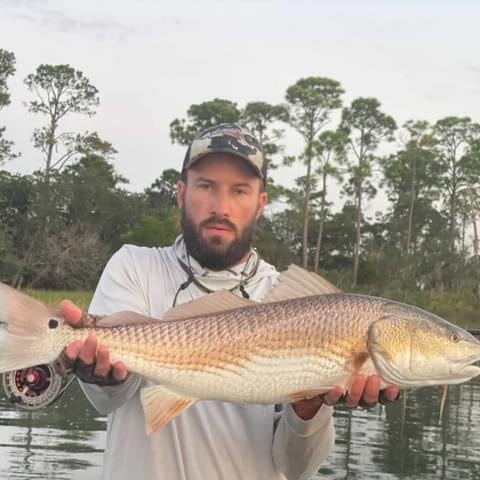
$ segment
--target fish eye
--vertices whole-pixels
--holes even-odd
[[[450,337],[453,342],[457,343],[460,339],[459,335],[455,333],[451,334],[451,337]]]
[[[58,327],[59,323],[57,319],[52,319],[54,318],[48,320],[48,326],[50,329],[54,329]]]

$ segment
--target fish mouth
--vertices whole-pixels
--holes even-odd
[[[476,355],[468,361],[456,366],[453,366],[451,370],[452,378],[451,383],[460,383],[465,382],[471,379],[480,375],[480,359],[478,355]]]
[[[426,372],[423,375],[422,372],[409,372],[413,376],[406,375],[397,368],[391,363],[381,356],[377,358],[373,357],[378,370],[382,377],[389,383],[404,387],[432,386],[437,385],[457,384],[466,382],[475,377],[480,376],[480,361],[477,356],[471,361],[464,362],[452,366],[448,376],[442,375],[432,375]]]
[[[480,375],[480,354],[476,353],[476,354],[470,356],[467,360],[462,362],[458,362],[452,369],[452,373],[458,372],[461,373],[471,373],[476,372],[473,376]]]
[[[451,385],[463,383],[468,381],[475,377],[480,376],[480,367],[478,366],[469,364],[457,369],[452,369],[450,376],[446,377],[441,376],[435,377],[436,376],[428,377],[429,376],[422,377],[418,377],[417,381],[413,381],[410,383],[413,387],[418,381],[418,384],[422,384],[426,386],[431,385]]]
[[[467,365],[458,373],[460,373],[470,377],[474,377],[480,375],[480,366],[476,365]]]

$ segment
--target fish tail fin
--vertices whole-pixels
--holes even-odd
[[[54,318],[58,324],[60,316],[58,310],[51,309],[44,304],[0,282],[0,373],[32,366],[53,361],[60,352],[54,351],[49,330],[49,321]]]

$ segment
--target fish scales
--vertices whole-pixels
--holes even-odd
[[[418,308],[376,297],[336,293],[335,287],[324,290],[325,281],[308,272],[292,267],[280,276],[279,283],[260,304],[241,299],[230,292],[216,292],[167,312],[164,319],[156,320],[131,312],[118,312],[101,319],[97,328],[73,328],[53,309],[5,285],[0,284],[0,373],[54,361],[65,347],[74,340],[94,334],[109,348],[111,359],[124,361],[128,370],[153,380],[153,385],[141,388],[140,396],[145,413],[147,434],[155,431],[199,399],[223,400],[239,403],[275,403],[292,402],[328,391],[338,385],[347,391],[354,373],[379,373],[383,386],[395,384],[401,388],[462,383],[480,374],[480,342],[465,330]]]
[[[371,321],[378,317],[383,302],[366,302],[360,297],[347,297],[333,294],[285,301],[269,304],[260,304],[207,316],[184,320],[160,321],[144,325],[107,328],[82,331],[65,327],[69,332],[65,344],[80,334],[83,339],[93,332],[112,352],[113,357],[124,360],[129,369],[164,382],[180,377],[172,371],[193,372],[205,371],[218,377],[238,377],[244,369],[244,376],[256,383],[255,377],[263,373],[263,377],[274,376],[277,382],[280,374],[286,377],[302,375],[308,380],[301,380],[299,387],[304,387],[318,377],[329,369],[335,378],[355,367],[348,364],[356,354],[366,351],[366,332]]]

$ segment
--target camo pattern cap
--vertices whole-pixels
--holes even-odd
[[[227,123],[223,123],[209,128],[202,131],[195,137],[187,151],[183,165],[183,170],[190,168],[195,161],[210,153],[217,152],[229,153],[241,157],[250,163],[256,172],[265,182],[266,178],[266,166],[261,146],[257,139],[237,124]]]

